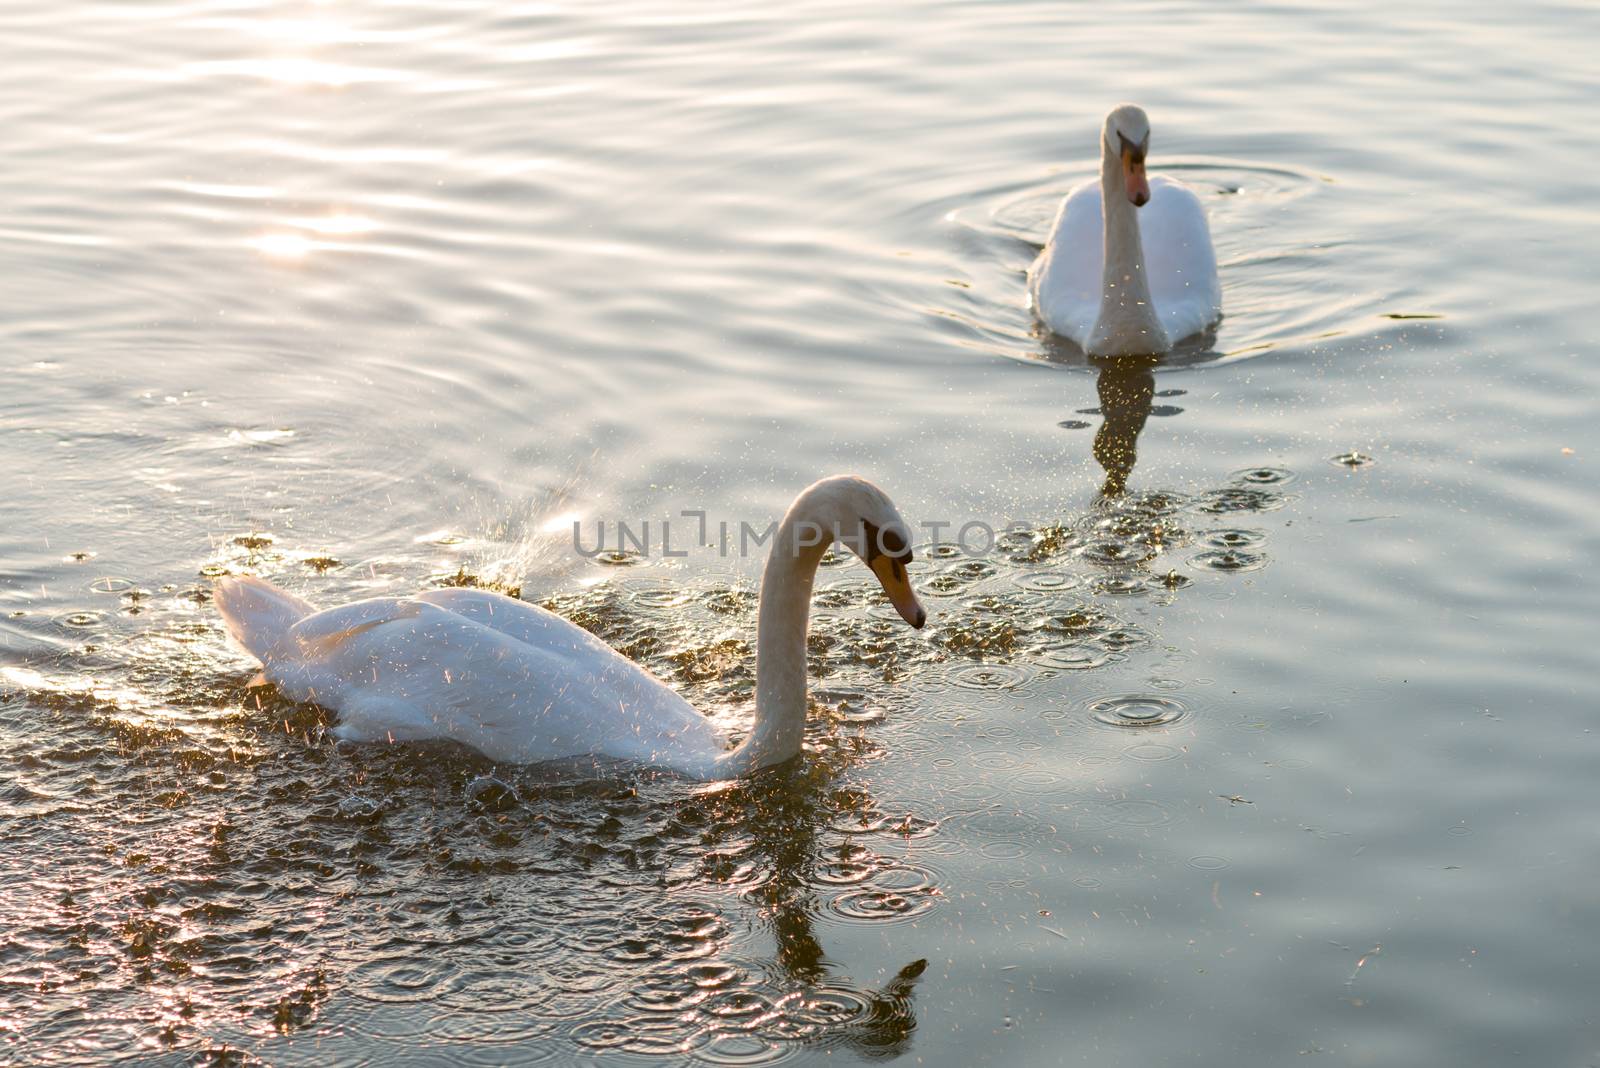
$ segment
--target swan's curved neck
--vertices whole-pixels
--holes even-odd
[[[1170,346],[1155,310],[1147,279],[1137,208],[1128,200],[1120,158],[1102,135],[1101,189],[1104,241],[1102,299],[1088,351],[1096,356],[1147,355],[1163,352]]]
[[[807,715],[807,639],[810,604],[816,570],[832,539],[817,523],[807,521],[798,501],[779,527],[764,570],[759,596],[757,651],[756,717],[752,732],[740,746],[718,758],[719,772],[732,777],[791,759],[801,752]]]

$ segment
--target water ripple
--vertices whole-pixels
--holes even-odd
[[[1190,557],[1190,564],[1203,570],[1228,573],[1235,573],[1259,570],[1267,565],[1268,559],[1265,553],[1252,552],[1241,549],[1222,549],[1202,552]]]
[[[1171,696],[1133,693],[1112,695],[1091,700],[1085,707],[1090,716],[1097,722],[1112,727],[1135,729],[1146,729],[1174,725],[1188,716],[1189,710],[1184,703]]]

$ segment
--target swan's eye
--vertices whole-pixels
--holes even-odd
[[[862,520],[861,556],[870,565],[879,557],[886,557],[901,566],[912,561],[913,557],[911,550],[904,536],[898,531],[891,528],[880,528],[869,522]]]

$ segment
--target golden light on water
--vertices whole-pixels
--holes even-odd
[[[314,235],[325,235],[331,237],[350,237],[369,233],[377,229],[378,223],[370,216],[341,212],[322,216],[307,216],[284,220],[284,224],[296,228],[292,230],[276,230],[259,234],[249,243],[266,256],[282,260],[297,260],[324,246]]]
[[[59,688],[39,672],[30,669],[9,665],[0,667],[0,678],[20,688],[29,689],[43,689],[54,690]]]
[[[274,259],[292,260],[302,258],[314,248],[314,242],[304,235],[284,232],[277,232],[260,235],[250,242],[258,251]]]
[[[133,686],[110,684],[101,679],[85,675],[51,677],[33,669],[17,666],[0,666],[0,684],[6,684],[21,691],[59,696],[84,696],[118,713],[137,712],[146,717],[173,720],[182,718],[178,713]]]

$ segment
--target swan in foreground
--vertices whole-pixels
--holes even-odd
[[[321,705],[340,713],[333,734],[348,741],[456,740],[501,763],[532,763],[592,754],[662,767],[699,780],[727,779],[788,760],[801,752],[807,709],[807,631],[814,576],[824,553],[836,539],[851,548],[868,564],[902,618],[917,629],[927,620],[905,571],[912,558],[908,528],[885,493],[861,478],[840,476],[821,480],[800,493],[775,533],[760,589],[755,724],[744,743],[730,750],[722,733],[668,686],[588,632],[542,608],[501,594],[465,588],[431,590],[411,597],[380,597],[322,611],[258,578],[229,576],[217,582],[214,599],[232,637],[263,664],[262,675],[292,699]]]
[[[1035,312],[1050,331],[1075,341],[1091,356],[1159,355],[1176,342],[1204,330],[1221,316],[1221,290],[1207,218],[1198,196],[1185,185],[1163,176],[1147,179],[1144,169],[1150,134],[1148,119],[1141,108],[1124,103],[1108,113],[1102,132],[1101,180],[1076,187],[1063,201],[1044,249],[1029,270],[1029,288]]]

